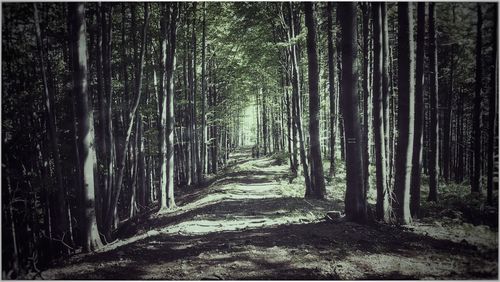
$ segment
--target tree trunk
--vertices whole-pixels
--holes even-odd
[[[305,182],[306,190],[306,194],[311,191],[310,185],[311,185],[309,174],[309,170],[307,160],[302,129],[302,125],[300,103],[300,73],[299,71],[297,43],[291,46],[292,62],[292,100],[294,120],[294,126],[296,127],[299,144],[300,154],[300,161],[302,165],[303,169],[303,174]],[[295,40],[295,25],[294,12],[292,6],[292,2],[289,5],[289,14],[290,24],[289,24],[291,36]]]
[[[311,180],[311,189],[313,193],[312,196],[318,199],[323,199],[326,193],[322,160],[320,142],[320,130],[319,126],[320,118],[320,112],[319,81],[319,71],[317,54],[316,31],[316,23],[314,11],[314,4],[311,2],[304,2],[305,17],[305,21],[307,28],[307,44],[308,66],[309,92],[309,116],[310,152],[311,164],[310,162]]]
[[[206,173],[207,166],[207,128],[206,105],[207,101],[206,84],[206,4],[204,1],[203,6],[203,11],[202,34],[202,76],[201,80],[202,94],[202,130],[201,135],[202,133],[201,140],[202,144],[201,149],[201,169],[202,173]]]
[[[495,169],[494,158],[495,151],[494,147],[495,143],[495,137],[496,129],[495,125],[496,109],[496,98],[498,87],[497,89],[498,62],[497,39],[497,35],[498,21],[497,23],[498,15],[498,5],[495,5],[493,12],[493,39],[492,37],[493,46],[492,48],[493,52],[492,57],[495,63],[492,67],[493,69],[491,73],[490,83],[491,85],[489,95],[489,123],[488,146],[488,161],[487,184],[487,202],[489,205],[493,205],[493,190],[494,186],[493,179]]]
[[[54,164],[54,168],[56,179],[56,192],[54,205],[56,212],[55,217],[57,222],[54,223],[56,233],[57,239],[69,238],[64,236],[70,231],[68,227],[69,222],[67,210],[66,196],[66,192],[64,188],[61,165],[58,147],[58,139],[55,118],[53,100],[50,96],[46,68],[45,55],[42,40],[37,5],[35,2],[34,7],[34,15],[38,52],[43,83],[44,105],[47,129],[49,136],[50,148],[51,148]]]
[[[425,31],[425,2],[418,2],[417,19],[417,36],[416,59],[415,104],[413,149],[412,170],[410,193],[410,205],[411,215],[415,218],[419,216],[420,202],[421,169],[421,165],[423,129],[424,90],[423,86],[424,82],[424,65]]]
[[[373,80],[373,123],[375,150],[376,178],[377,191],[376,214],[378,219],[388,222],[390,218],[389,187],[387,181],[387,167],[384,124],[382,86],[382,74],[383,70],[382,66],[383,60],[382,25],[381,4],[377,3],[372,3],[373,27],[373,47],[374,51]]]
[[[333,21],[332,17],[333,13],[333,4],[330,2],[328,2],[327,6],[328,24],[327,22],[328,38],[328,68],[329,70],[328,74],[329,88],[330,110],[330,151],[330,168],[329,173],[330,177],[334,176],[336,171],[335,167],[335,163],[336,127],[336,118],[337,120],[336,110],[335,79],[335,68],[334,57],[333,36]]]
[[[112,203],[108,210],[106,218],[106,237],[111,238],[111,228],[113,221],[113,216],[116,211],[123,181],[125,164],[126,153],[135,119],[141,96],[142,83],[144,64],[144,60],[147,38],[147,29],[149,17],[148,3],[144,3],[144,22],[141,33],[141,38],[142,40],[140,53],[139,64],[137,71],[137,81],[135,87],[135,99],[130,110],[128,118],[128,123],[125,134],[119,157],[118,158],[115,187],[114,186],[113,192]]]
[[[74,92],[77,102],[77,108],[80,156],[83,177],[82,182],[81,200],[84,208],[82,221],[83,225],[82,234],[84,251],[91,252],[102,247],[102,244],[99,233],[96,220],[94,179],[95,163],[95,155],[96,157],[94,142],[95,138],[94,129],[94,123],[91,98],[89,95],[87,85],[87,49],[86,36],[85,7],[83,3],[68,3],[68,16],[72,19],[71,40],[74,60],[73,65],[73,76]]]
[[[402,224],[407,224],[411,222],[410,205],[409,207],[412,163],[414,132],[414,113],[415,79],[414,75],[415,63],[413,57],[414,52],[413,29],[413,18],[412,7],[409,3],[398,2],[398,9],[398,93],[398,134],[397,147],[395,159],[395,181],[394,186],[395,198],[392,204],[397,218],[397,221]]]
[[[166,188],[166,192],[161,199],[161,209],[175,207],[174,190],[174,129],[175,123],[174,116],[175,118],[174,107],[174,76],[176,61],[175,53],[177,29],[178,4],[174,3],[172,11],[170,14],[168,41],[168,54],[166,61],[165,73],[166,73],[164,84],[167,91],[163,94],[167,96],[166,103],[166,125],[167,169],[167,185],[164,189]]]
[[[391,187],[392,181],[392,156],[393,154],[391,145],[390,134],[389,102],[389,98],[391,95],[393,86],[392,71],[392,58],[391,49],[389,43],[389,30],[387,12],[387,7],[386,3],[381,3],[382,27],[382,99],[383,107],[382,111],[383,115],[384,137],[383,135],[385,146],[386,169],[387,173],[386,179],[387,183],[386,182],[387,187]]]
[[[430,69],[430,115],[429,153],[428,161],[429,165],[428,172],[429,170],[429,192],[428,201],[437,201],[437,195],[438,183],[439,165],[438,161],[439,153],[438,149],[439,137],[438,114],[438,76],[437,53],[437,49],[435,27],[435,18],[434,14],[435,10],[435,3],[429,3],[429,47]]]
[[[481,115],[481,110],[482,70],[482,35],[481,31],[482,27],[482,16],[481,5],[477,3],[477,17],[476,60],[476,66],[475,89],[473,123],[473,140],[472,144],[473,154],[474,157],[472,162],[473,168],[471,180],[471,191],[474,192],[481,193],[480,179],[481,165],[481,125],[480,121]]]
[[[368,171],[369,165],[368,137],[369,132],[368,128],[368,123],[369,115],[368,111],[369,89],[369,23],[369,3],[362,3],[361,6],[363,17],[362,15],[363,38],[363,78],[362,82],[363,94],[363,126],[362,130],[363,158],[364,180],[365,194],[369,189],[369,175]]]
[[[361,133],[361,128],[358,113],[358,104],[357,83],[358,79],[357,58],[357,44],[356,40],[357,36],[356,30],[357,22],[355,3],[343,2],[338,4],[337,15],[339,19],[342,32],[342,110],[345,125],[346,153],[346,182],[345,211],[347,218],[354,221],[363,222],[367,220],[367,210],[364,183],[363,156]]]

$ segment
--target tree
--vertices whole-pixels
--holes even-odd
[[[367,212],[364,182],[364,175],[362,149],[361,128],[359,120],[358,111],[357,83],[358,79],[356,30],[357,22],[354,3],[343,2],[338,4],[337,13],[340,23],[342,34],[341,50],[342,54],[342,111],[345,127],[344,125],[346,145],[346,184],[345,211],[347,218],[354,221],[363,222],[367,219]]]
[[[204,174],[208,166],[207,163],[207,127],[206,106],[207,102],[206,83],[206,4],[204,1],[203,6],[203,10],[202,33],[202,72],[201,83],[202,91],[201,89],[202,95],[202,121],[201,144],[201,170]]]
[[[319,125],[320,111],[320,99],[318,91],[319,72],[317,54],[316,31],[314,10],[314,6],[312,2],[304,2],[305,18],[305,22],[308,30],[307,37],[308,72],[309,84],[309,120],[310,148],[311,166],[310,165],[311,176],[311,189],[312,195],[319,199],[323,199],[326,192],[324,180],[320,143]]]
[[[310,186],[311,184],[308,163],[305,151],[305,147],[302,128],[301,106],[300,99],[301,96],[300,91],[300,74],[298,54],[298,48],[297,43],[290,46],[291,50],[292,77],[292,104],[294,120],[294,126],[296,129],[299,143],[300,157],[300,161],[302,165],[303,169],[303,174],[306,188],[306,192],[311,191]],[[299,25],[300,21],[295,14],[293,8],[292,3],[289,3],[289,20],[290,38],[295,40],[296,34],[296,30],[295,25]]]
[[[166,117],[166,131],[165,135],[166,143],[166,169],[166,186],[161,186],[161,209],[170,208],[175,207],[174,190],[174,117],[174,76],[176,61],[175,54],[177,27],[177,19],[178,9],[177,4],[172,4],[172,11],[168,13],[170,17],[168,21],[169,29],[165,32],[164,36],[168,36],[165,47],[161,48],[166,48],[163,52],[167,53],[166,54],[164,70],[164,91],[163,93],[166,97],[165,111]]]
[[[390,99],[389,99],[394,91],[392,55],[391,48],[389,44],[389,29],[387,11],[387,6],[385,2],[381,2],[382,28],[382,61],[383,59],[382,68],[382,85],[383,121],[385,137],[384,138],[386,149],[387,184],[385,185],[391,186],[393,178],[393,161],[392,161],[394,153],[392,144],[394,143],[390,137],[390,113],[389,109],[390,103]]]
[[[44,106],[47,129],[49,136],[50,146],[54,164],[54,168],[56,179],[56,185],[57,189],[51,201],[54,203],[49,208],[53,211],[55,208],[55,219],[57,221],[53,223],[58,239],[63,240],[71,236],[66,236],[67,234],[72,232],[68,225],[69,225],[68,212],[66,200],[66,191],[64,188],[62,172],[58,146],[59,141],[58,140],[54,107],[54,93],[50,91],[48,82],[45,55],[39,22],[37,5],[35,2],[34,9],[35,29],[36,33],[38,52],[43,84]],[[67,239],[64,241],[68,243]]]
[[[414,73],[415,65],[414,58],[413,23],[412,7],[406,2],[399,2],[398,5],[398,92],[398,131],[397,146],[395,158],[395,179],[394,188],[395,198],[392,204],[398,223],[407,224],[411,222],[411,217],[409,204],[410,196],[410,188],[412,164],[414,129],[414,110],[415,82]]]
[[[497,33],[498,25],[497,21],[498,19],[498,6],[496,5],[493,10],[493,37],[492,39],[493,45],[492,49],[493,53],[492,57],[494,61],[493,71],[491,73],[491,77],[490,82],[491,86],[489,96],[489,118],[488,151],[488,163],[487,186],[487,202],[489,205],[493,205],[493,175],[495,167],[494,160],[493,160],[495,152],[494,148],[496,128],[495,130],[496,104],[496,97],[498,89],[497,85],[498,65],[497,37]]]
[[[429,178],[429,192],[428,201],[437,201],[438,178],[439,172],[439,153],[438,149],[439,141],[438,110],[438,76],[437,53],[436,33],[435,24],[435,3],[429,3],[429,43],[430,73],[430,91],[429,95],[430,103],[430,108],[429,113],[430,117],[429,134],[428,164]]]
[[[363,101],[363,126],[362,130],[363,148],[363,164],[365,173],[364,177],[365,194],[369,189],[369,163],[368,136],[369,132],[368,127],[368,118],[369,114],[368,111],[369,89],[369,22],[370,18],[369,7],[369,3],[362,3],[361,6],[362,13],[363,41],[363,46],[362,50],[363,56],[363,77],[362,81]]]
[[[111,204],[108,208],[106,215],[105,230],[105,234],[107,238],[111,237],[111,228],[115,214],[115,211],[118,205],[119,198],[121,191],[123,182],[125,165],[126,154],[136,116],[141,97],[144,63],[144,59],[147,41],[147,29],[149,17],[148,3],[144,3],[144,21],[141,33],[141,38],[142,42],[141,46],[139,62],[136,71],[136,76],[137,78],[134,91],[135,97],[128,115],[128,124],[127,124],[124,138],[121,149],[118,153],[117,158],[117,162],[115,186],[113,190],[112,200]]]
[[[473,159],[472,163],[473,169],[471,179],[471,192],[481,193],[480,181],[481,163],[481,126],[480,122],[481,114],[481,101],[482,79],[482,35],[481,31],[482,25],[482,14],[481,5],[477,2],[477,21],[476,44],[476,62],[475,85],[474,107],[473,114],[473,140],[472,144],[473,154]]]
[[[387,182],[387,168],[384,124],[382,88],[382,64],[383,60],[382,39],[382,24],[381,5],[378,3],[372,3],[373,27],[373,47],[374,51],[373,64],[373,108],[372,112],[373,116],[373,123],[375,150],[376,180],[377,193],[376,212],[377,218],[385,221],[389,221],[390,212],[389,193]]]
[[[450,70],[449,89],[443,93],[443,98],[444,102],[443,111],[444,112],[442,133],[443,137],[442,144],[442,163],[443,169],[442,174],[445,181],[447,184],[450,177],[450,155],[451,149],[450,142],[451,120],[452,103],[454,91],[454,85],[455,53],[455,44],[452,44],[449,56],[450,56]],[[452,12],[453,18],[452,23],[455,23],[455,6],[452,6]]]
[[[337,116],[336,113],[335,76],[335,67],[334,56],[335,58],[333,43],[333,23],[332,14],[333,6],[332,2],[327,2],[327,12],[328,20],[327,25],[328,39],[328,74],[329,88],[330,110],[330,151],[330,170],[329,172],[330,176],[335,175],[335,160],[336,128],[336,120]]]
[[[74,94],[77,99],[78,127],[80,152],[81,168],[83,176],[82,183],[81,200],[84,208],[82,222],[84,227],[82,231],[83,245],[85,251],[89,252],[101,248],[102,244],[99,233],[96,220],[95,197],[94,177],[96,161],[94,127],[94,123],[91,99],[88,92],[87,73],[87,53],[85,11],[85,7],[84,3],[68,3],[68,15],[72,22],[71,39],[73,54],[73,80]]]
[[[425,3],[419,1],[417,11],[417,36],[416,59],[416,69],[415,92],[415,104],[414,127],[413,152],[412,169],[410,193],[410,207],[412,216],[417,217],[419,213],[420,201],[421,165],[423,135],[423,128],[424,90],[423,86],[424,80],[424,68],[425,16]]]

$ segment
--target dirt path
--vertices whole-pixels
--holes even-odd
[[[141,225],[134,226],[128,231],[134,235],[109,245],[96,254],[75,256],[63,264],[43,272],[43,278],[56,279],[250,279],[407,279],[436,278],[440,279],[497,278],[497,240],[493,239],[490,243],[474,243],[459,237],[454,241],[428,235],[423,227],[408,229],[376,224],[364,226],[349,222],[331,223],[322,219],[326,210],[342,210],[341,199],[331,199],[323,201],[306,201],[300,196],[302,192],[290,192],[287,176],[287,166],[275,166],[270,158],[250,159],[248,149],[231,155],[233,162],[209,187],[189,191],[178,197],[178,207],[175,211],[153,216]],[[442,233],[451,234],[443,227]],[[487,230],[493,236],[497,236],[495,232]]]

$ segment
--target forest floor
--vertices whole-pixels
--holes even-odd
[[[396,226],[375,223],[364,225],[343,221],[333,222],[324,219],[326,211],[343,211],[343,175],[337,175],[328,186],[327,200],[304,200],[303,185],[298,178],[289,184],[287,164],[277,165],[273,158],[251,159],[249,149],[231,154],[232,163],[203,188],[187,188],[179,192],[176,210],[149,215],[148,219],[132,223],[120,232],[121,238],[95,253],[75,255],[41,273],[44,279],[173,279],[177,280],[262,279],[498,279],[498,210],[481,207],[473,211],[460,207],[466,199],[443,195],[441,200],[451,206],[423,205],[424,217],[410,226]]]

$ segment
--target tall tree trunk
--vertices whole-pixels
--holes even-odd
[[[444,104],[443,130],[442,155],[443,177],[446,183],[448,183],[450,176],[450,156],[451,150],[450,141],[451,119],[452,103],[453,99],[454,87],[454,69],[455,65],[454,60],[454,45],[452,43],[450,53],[450,82],[448,91],[444,93]],[[455,24],[455,6],[451,6],[452,11],[453,19],[452,23]]]
[[[439,166],[438,160],[439,154],[438,148],[439,138],[438,113],[438,76],[437,53],[437,48],[435,26],[435,18],[434,14],[435,10],[435,3],[429,3],[429,47],[430,69],[430,91],[429,95],[430,101],[430,114],[429,155],[428,159],[429,167],[429,192],[428,201],[436,201],[437,197]]]
[[[108,185],[106,190],[103,190],[102,194],[105,198],[105,208],[109,209],[112,202],[112,190],[114,186],[114,172],[116,160],[115,142],[113,132],[112,106],[113,102],[112,93],[112,70],[111,66],[112,42],[112,6],[108,4],[108,5],[102,7],[101,12],[101,32],[103,35],[103,43],[102,47],[103,63],[104,93],[107,99],[106,112],[105,110],[106,120],[106,141],[108,150],[108,154],[106,157],[106,170],[108,174]],[[102,212],[101,218],[101,222],[106,222],[106,212]],[[108,20],[106,20],[106,11],[108,15]]]
[[[143,117],[141,113],[138,113],[137,117],[138,137],[137,135],[138,141],[138,164],[137,168],[138,174],[138,181],[137,185],[138,195],[137,199],[141,210],[146,206],[146,196],[147,186],[146,161],[145,151],[144,149],[145,145],[143,133],[144,132]]]
[[[336,110],[335,79],[335,67],[334,56],[335,58],[333,43],[333,21],[332,17],[333,13],[333,6],[332,2],[328,2],[327,6],[328,24],[327,22],[328,38],[328,74],[329,88],[330,110],[329,120],[330,122],[330,169],[329,171],[330,177],[334,176],[336,170],[335,163],[336,127],[336,118],[337,120]]]
[[[314,11],[314,4],[311,2],[304,2],[305,17],[305,21],[307,28],[307,44],[308,66],[309,92],[309,116],[310,152],[311,164],[310,162],[311,180],[311,189],[313,193],[313,197],[320,199],[324,198],[326,193],[322,160],[320,142],[320,130],[319,126],[320,118],[319,76],[319,71],[317,54],[316,31],[316,23]]]
[[[167,91],[164,93],[167,97],[166,106],[166,130],[167,164],[167,185],[164,189],[166,188],[165,194],[162,193],[161,204],[161,208],[171,208],[175,207],[174,190],[174,130],[175,126],[174,99],[175,92],[174,91],[174,76],[176,61],[175,53],[177,29],[178,4],[174,3],[170,14],[168,48],[168,55],[166,61],[166,66],[165,70],[166,74],[164,84]]]
[[[149,18],[149,14],[148,3],[144,3],[144,21],[141,33],[141,39],[142,39],[139,62],[137,73],[137,81],[135,85],[135,99],[129,112],[128,120],[128,124],[126,128],[125,137],[121,148],[120,154],[117,159],[116,179],[115,186],[113,190],[112,204],[108,209],[106,219],[106,237],[110,238],[114,214],[117,208],[123,181],[126,155],[127,150],[138,107],[140,102],[141,94],[144,64],[144,60],[147,38],[147,29]]]
[[[395,198],[392,204],[399,223],[406,224],[411,223],[410,205],[409,207],[413,148],[414,138],[414,119],[415,73],[413,29],[413,18],[412,7],[410,3],[398,2],[398,9],[398,93],[398,134],[397,147],[395,159],[395,181],[394,186]]]
[[[387,5],[383,2],[381,5],[382,27],[382,99],[383,107],[382,111],[383,115],[384,137],[383,135],[385,146],[385,154],[387,174],[386,178],[387,184],[386,182],[387,187],[391,187],[392,181],[392,170],[393,168],[391,159],[393,154],[390,139],[390,129],[389,106],[389,98],[391,95],[393,87],[392,70],[392,55],[389,43],[389,30],[387,12]]]
[[[474,192],[481,193],[480,179],[481,165],[481,124],[480,120],[481,116],[481,111],[482,69],[482,35],[481,31],[482,27],[482,17],[481,4],[477,3],[477,26],[476,51],[476,66],[475,89],[473,123],[473,140],[472,144],[473,154],[474,157],[472,162],[473,168],[471,180],[471,191]]]
[[[368,171],[369,165],[368,137],[369,132],[368,128],[368,120],[369,115],[368,111],[369,89],[369,22],[370,15],[369,10],[369,3],[362,3],[361,6],[363,17],[362,15],[363,38],[363,77],[362,81],[363,95],[363,126],[362,131],[363,157],[364,179],[365,194],[369,189],[369,175]]]
[[[374,61],[373,72],[373,123],[375,150],[376,178],[377,193],[376,214],[378,219],[388,222],[390,214],[389,191],[387,183],[387,167],[384,125],[382,88],[383,82],[382,74],[383,70],[382,66],[383,60],[382,26],[381,3],[372,3],[373,27],[373,37]]]
[[[293,97],[292,100],[294,115],[294,126],[296,127],[299,144],[300,156],[300,161],[302,165],[303,169],[303,174],[305,182],[306,189],[306,193],[311,191],[310,185],[311,185],[308,166],[307,157],[305,151],[305,147],[303,135],[302,126],[300,103],[300,74],[298,60],[298,47],[296,42],[295,44],[291,46],[292,62],[292,93]],[[296,21],[294,18],[294,13],[292,3],[289,3],[289,13],[290,25],[289,23],[291,37],[295,40],[296,31],[295,25]]]
[[[208,166],[207,163],[208,158],[207,157],[207,128],[206,105],[207,101],[206,84],[206,4],[204,1],[203,6],[203,11],[202,34],[202,76],[201,80],[202,94],[202,130],[201,135],[202,133],[201,140],[201,165],[202,165],[200,170],[205,174]]]
[[[85,7],[83,3],[68,3],[68,16],[72,19],[71,40],[74,60],[73,65],[73,78],[74,92],[77,102],[77,108],[80,156],[83,177],[82,182],[81,200],[84,208],[82,221],[83,225],[82,234],[84,251],[89,252],[99,249],[102,245],[97,225],[96,217],[94,179],[95,165],[95,141],[94,124],[91,97],[89,98],[87,78],[87,49],[86,36]]]
[[[347,217],[351,220],[362,222],[366,221],[367,215],[367,207],[364,184],[363,155],[361,133],[361,128],[358,113],[358,104],[357,83],[358,79],[357,58],[357,34],[356,30],[357,22],[355,3],[343,2],[338,4],[337,15],[339,19],[342,32],[342,89],[342,111],[345,125],[346,153],[346,181],[345,212]]]
[[[56,226],[56,236],[60,239],[66,238],[65,242],[68,242],[66,235],[70,231],[68,227],[69,222],[67,210],[66,196],[66,192],[64,188],[61,165],[58,147],[58,139],[55,118],[53,100],[50,96],[47,75],[45,56],[42,40],[37,5],[35,2],[34,7],[34,15],[38,52],[43,84],[44,108],[46,120],[47,130],[49,134],[49,138],[50,146],[54,163],[54,168],[56,179],[55,203],[53,202],[56,212],[55,217],[57,221],[54,225]]]
[[[425,33],[425,3],[419,1],[417,11],[417,36],[416,59],[415,101],[414,130],[413,148],[412,171],[410,193],[410,205],[411,215],[416,218],[419,214],[420,204],[421,166],[422,147],[423,137],[423,130],[424,90],[423,86],[424,82],[424,65]]]
[[[193,177],[196,185],[201,181],[202,175],[200,160],[200,149],[198,135],[198,126],[196,114],[197,108],[196,102],[197,84],[197,60],[196,62],[197,54],[196,24],[197,13],[196,12],[197,4],[195,1],[193,4],[193,13],[192,36],[192,67],[192,79],[193,105],[192,117],[193,125],[193,153],[194,173]]]
[[[493,180],[493,176],[495,168],[494,159],[495,150],[494,149],[496,130],[495,124],[496,110],[496,98],[498,87],[497,88],[498,62],[497,40],[498,18],[498,4],[494,6],[493,15],[493,36],[492,40],[493,44],[492,51],[493,52],[492,57],[494,61],[493,69],[491,73],[490,81],[491,85],[489,95],[489,123],[488,146],[488,161],[487,184],[487,202],[489,205],[493,205],[493,191],[494,185]]]

